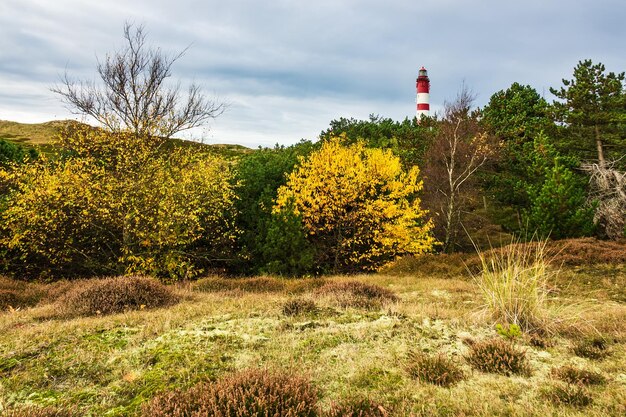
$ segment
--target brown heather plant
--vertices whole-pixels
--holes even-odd
[[[475,343],[470,346],[470,352],[465,359],[476,369],[485,372],[500,374],[508,376],[514,374],[526,376],[531,375],[531,369],[525,352],[515,347],[512,343],[499,339],[492,339]]]
[[[578,368],[570,365],[566,365],[558,368],[553,368],[551,371],[551,375],[556,378],[567,383],[571,384],[594,385],[604,385],[608,380],[601,374],[597,372]]]
[[[170,306],[178,302],[179,298],[170,289],[153,278],[138,276],[124,276],[101,279],[87,280],[73,287],[63,296],[57,302],[59,310],[62,314],[70,316],[79,315],[100,315],[113,314],[131,310],[138,310]]]
[[[199,417],[203,416],[224,417],[316,417],[318,413],[317,408],[318,394],[314,387],[304,378],[274,371],[252,369],[225,376],[214,383],[200,383],[187,390],[178,390],[159,395],[142,407],[142,417]]]
[[[458,365],[443,354],[431,356],[421,352],[414,352],[409,355],[409,362],[407,366],[407,370],[410,376],[424,382],[445,387],[449,387],[466,378],[462,370]]]
[[[45,295],[45,293],[41,286],[36,284],[19,281],[4,277],[0,277],[0,311],[8,309],[15,309],[33,306],[37,304]]]
[[[389,416],[388,411],[380,404],[369,399],[360,399],[349,399],[338,403],[336,402],[331,404],[331,408],[326,415],[328,417],[385,417]]]
[[[556,405],[567,405],[575,407],[584,407],[591,404],[593,401],[591,394],[585,386],[581,384],[558,383],[543,389],[543,396]]]
[[[298,315],[315,313],[318,309],[316,304],[312,300],[302,299],[298,298],[298,299],[289,300],[283,305],[282,312],[285,316],[296,316]]]
[[[321,287],[317,291],[318,294],[329,295],[333,296],[339,303],[343,307],[370,308],[376,308],[381,306],[386,303],[392,302],[396,302],[400,299],[391,291],[378,285],[364,283],[357,281],[348,281],[344,282],[329,282]]]
[[[590,338],[585,338],[576,342],[575,346],[573,348],[573,353],[577,356],[581,357],[595,360],[599,360],[603,359],[608,356],[610,352],[607,345],[607,341],[602,337],[594,337]]]

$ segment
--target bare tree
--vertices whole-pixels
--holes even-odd
[[[153,135],[169,137],[178,132],[201,125],[223,113],[226,105],[206,98],[197,84],[191,84],[184,95],[179,84],[167,86],[166,81],[171,75],[172,65],[185,54],[186,49],[175,55],[169,56],[161,51],[146,44],[146,34],[143,25],[135,26],[127,22],[124,26],[124,37],[127,45],[121,50],[107,55],[102,63],[98,59],[97,70],[103,84],[87,81],[72,80],[67,74],[62,78],[60,86],[53,87],[52,91],[61,95],[68,108],[75,114],[83,114],[91,116],[107,128],[116,131],[124,129],[131,130],[138,136]]]
[[[461,216],[466,202],[472,189],[472,181],[475,174],[488,160],[494,153],[495,147],[491,139],[479,126],[477,113],[472,113],[471,108],[476,96],[463,84],[454,102],[445,102],[443,115],[438,132],[426,153],[426,163],[424,168],[425,188],[430,194],[430,198],[424,200],[431,212],[435,217],[436,233],[442,242],[444,251],[452,251],[461,224]]]

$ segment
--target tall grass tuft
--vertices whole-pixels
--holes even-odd
[[[486,309],[496,322],[518,325],[522,330],[528,332],[545,331],[549,323],[547,318],[548,280],[555,272],[549,268],[546,250],[547,241],[543,240],[529,244],[521,244],[517,242],[497,250],[492,250],[487,254],[478,250],[481,266],[481,272],[473,277],[483,295]]]

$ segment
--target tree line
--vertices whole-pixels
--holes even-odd
[[[0,267],[4,273],[24,278],[50,278],[139,273],[157,276],[166,281],[192,278],[211,271],[245,274],[263,273],[293,275],[371,271],[403,255],[468,249],[474,229],[497,230],[516,235],[563,238],[593,235],[616,239],[624,236],[626,144],[626,92],[623,73],[606,73],[604,65],[582,60],[559,89],[550,89],[556,100],[549,104],[533,87],[516,83],[494,94],[484,108],[475,108],[473,93],[464,86],[436,117],[398,121],[372,115],[369,120],[341,119],[331,121],[316,142],[302,141],[295,145],[260,149],[230,161],[199,147],[172,146],[167,137],[220,114],[225,107],[204,97],[195,85],[184,95],[166,87],[171,66],[181,55],[169,57],[147,46],[142,27],[125,26],[126,48],[108,57],[97,68],[103,84],[79,83],[66,76],[55,90],[78,112],[91,115],[101,122],[101,129],[72,124],[59,134],[55,155],[30,154],[14,144],[0,143]]]

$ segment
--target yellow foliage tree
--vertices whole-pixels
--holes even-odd
[[[114,133],[88,128],[79,128],[63,133],[60,143],[63,150],[54,160],[45,159],[4,173],[0,177],[9,191],[0,210],[0,250],[3,254],[4,268],[13,274],[57,277],[121,273],[146,273],[168,279],[186,278],[200,272],[200,268],[215,258],[224,258],[223,253],[234,242],[232,216],[234,195],[230,165],[218,157],[177,146],[163,152],[166,142],[158,138],[138,138],[132,133]]]
[[[401,255],[422,253],[433,248],[434,240],[430,233],[431,223],[424,220],[424,211],[420,209],[420,201],[416,194],[422,189],[422,182],[418,180],[419,169],[415,166],[407,172],[403,171],[400,159],[389,150],[369,149],[362,143],[346,146],[342,145],[342,138],[335,137],[325,142],[319,150],[311,154],[307,160],[302,160],[299,168],[290,174],[287,185],[280,188],[274,212],[292,209],[301,218],[309,239],[315,246],[319,265],[334,272],[349,272],[361,270],[373,270]]]

